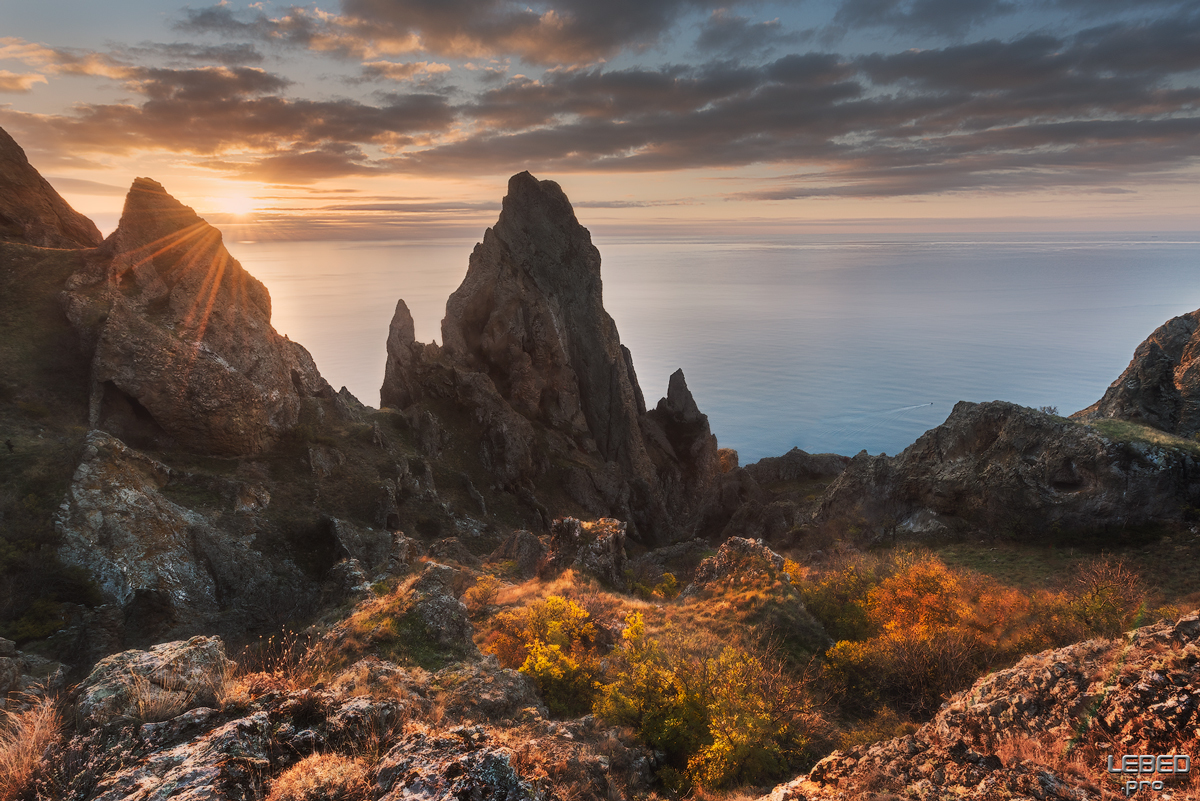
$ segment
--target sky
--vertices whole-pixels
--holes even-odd
[[[218,224],[255,226],[263,238],[375,238],[456,235],[494,222],[508,176],[523,169],[562,184],[584,222],[614,231],[756,236],[763,232],[938,230],[1197,230],[1200,226],[1200,0],[809,0],[782,3],[717,0],[324,0],[307,6],[270,2],[183,5],[145,0],[0,0],[0,125],[22,144],[32,162],[74,206],[111,231],[132,178],[147,175]]]

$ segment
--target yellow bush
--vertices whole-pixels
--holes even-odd
[[[598,670],[593,652],[595,629],[588,612],[570,599],[551,595],[522,609],[503,612],[496,616],[493,629],[483,649],[494,654],[505,667],[516,668],[534,680],[552,713],[559,716],[583,714],[591,707],[595,689],[595,678]]]
[[[683,790],[690,786],[723,787],[740,782],[758,783],[780,777],[805,757],[816,717],[810,714],[806,693],[782,672],[743,650],[714,640],[668,641],[666,645],[647,636],[642,616],[635,612],[626,618],[622,647],[609,658],[617,667],[611,672],[612,680],[601,688],[594,708],[597,715],[611,722],[632,726],[647,743],[666,754],[666,764],[659,776],[672,790]]]

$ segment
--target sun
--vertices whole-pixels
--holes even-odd
[[[254,198],[246,195],[235,195],[215,199],[221,211],[228,214],[240,216],[246,216],[251,214],[257,210],[257,205]]]

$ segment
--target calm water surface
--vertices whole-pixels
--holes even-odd
[[[1200,307],[1200,233],[1146,235],[942,235],[814,236],[767,242],[648,241],[595,235],[603,257],[604,301],[633,357],[648,405],[665,393],[669,374],[680,366],[722,446],[737,448],[744,463],[798,446],[811,452],[897,452],[947,417],[955,401],[1000,399],[1033,406],[1054,405],[1065,415],[1091,404],[1126,366],[1135,346],[1166,319]],[[387,329],[398,297],[406,299],[422,341],[439,340],[446,298],[461,282],[474,241],[229,243],[230,250],[272,293],[275,327],[308,348],[331,385],[346,386],[367,404],[378,405]]]

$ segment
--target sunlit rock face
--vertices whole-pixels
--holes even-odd
[[[88,248],[98,246],[102,240],[100,232],[90,220],[73,210],[51,186],[30,164],[23,150],[4,130],[0,128],[0,240],[52,248]]]
[[[1120,419],[1147,425],[1188,438],[1200,431],[1200,310],[1168,320],[1136,348],[1131,363],[1097,403],[1071,416],[1083,420]]]
[[[306,349],[278,334],[270,324],[271,306],[267,289],[243,269],[224,247],[220,232],[169,195],[157,182],[139,177],[130,189],[118,228],[95,252],[86,271],[71,278],[65,294],[66,313],[94,354],[91,422],[136,442],[146,438],[203,452],[224,455],[252,454],[267,448],[280,434],[298,423],[305,398],[334,398]]]
[[[671,377],[666,398],[648,412],[628,349],[621,344],[614,322],[603,306],[600,255],[558,184],[539,180],[526,172],[511,177],[498,221],[473,251],[464,281],[448,300],[441,347],[416,343],[410,314],[401,300],[388,337],[388,357],[381,403],[401,409],[428,400],[451,400],[482,425],[479,458],[501,486],[524,493],[562,492],[580,514],[628,520],[635,540],[659,542],[695,534],[705,496],[720,473],[716,442],[680,371]],[[536,497],[525,495],[528,505],[539,506]]]

